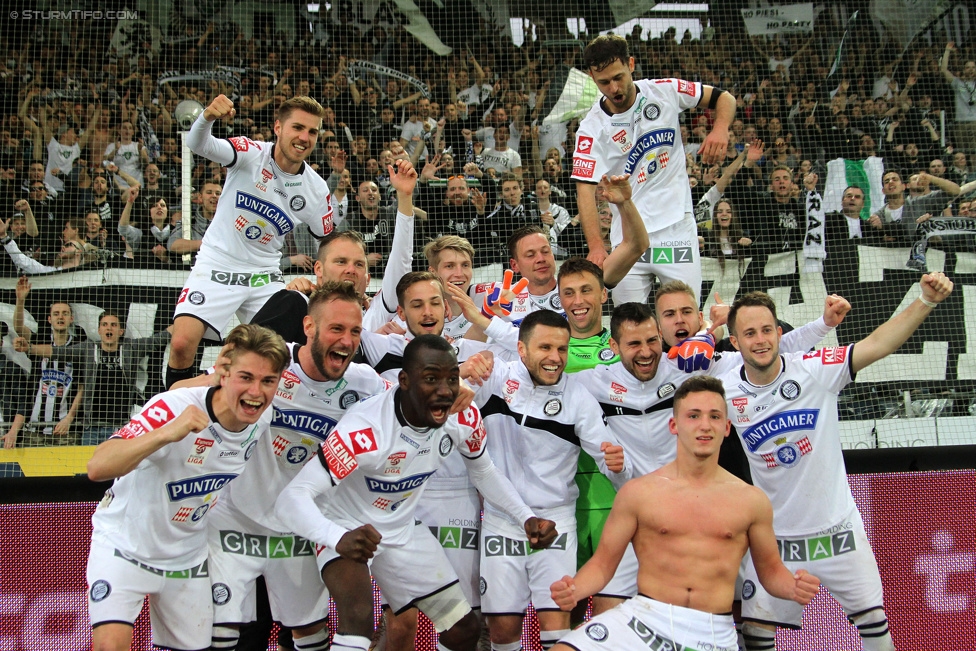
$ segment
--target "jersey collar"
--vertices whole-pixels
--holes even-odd
[[[612,113],[607,109],[604,103],[605,96],[602,97],[598,103],[601,110],[607,117],[612,117],[620,115],[624,115],[631,112],[638,103],[638,97],[643,94],[640,88],[635,82],[634,86],[636,90],[634,104],[623,113],[618,114]]]
[[[740,378],[750,386],[761,388],[765,388],[771,386],[780,380],[786,372],[786,358],[780,353],[781,368],[780,372],[773,381],[766,385],[758,385],[754,384],[748,379],[744,362],[740,368]]]
[[[306,163],[303,161],[299,170],[294,174],[289,174],[284,172],[277,164],[274,157],[275,148],[277,144],[275,141],[271,148],[270,155],[270,159],[275,168],[279,170],[283,174],[290,176],[300,176],[304,174],[306,167]]]

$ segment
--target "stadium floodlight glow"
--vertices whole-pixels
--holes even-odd
[[[310,13],[318,13],[320,8],[320,3],[307,3],[307,12]]]
[[[188,99],[180,102],[175,109],[174,114],[178,128],[182,131],[189,131],[193,123],[204,110],[204,106],[196,100]]]

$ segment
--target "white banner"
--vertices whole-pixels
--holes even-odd
[[[766,35],[771,35],[783,33],[812,33],[814,16],[812,3],[797,4],[746,9],[741,10],[742,16],[749,36]]]

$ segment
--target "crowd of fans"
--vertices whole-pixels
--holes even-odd
[[[558,258],[587,254],[570,179],[576,122],[543,122],[560,90],[552,84],[578,62],[586,38],[538,29],[536,39],[518,47],[485,23],[480,37],[448,57],[437,56],[399,26],[354,28],[340,20],[324,44],[291,46],[278,34],[248,40],[234,24],[178,24],[182,33],[153,50],[148,43],[122,54],[110,48],[108,26],[78,21],[56,39],[50,24],[30,23],[34,31],[0,48],[0,207],[1,275],[10,277],[107,266],[186,270],[214,213],[226,171],[216,163],[194,160],[191,189],[183,187],[180,137],[175,112],[179,101],[193,98],[205,105],[220,92],[234,100],[237,116],[214,126],[214,134],[272,141],[274,110],[285,98],[308,94],[326,107],[326,118],[310,163],[330,183],[338,228],[360,230],[369,242],[371,274],[381,276],[392,241],[396,200],[387,171],[401,158],[421,169],[414,259],[422,265],[422,246],[436,235],[459,234],[475,245],[475,264],[507,263],[506,238],[517,227],[536,223],[546,228]],[[916,219],[969,216],[968,184],[976,179],[972,158],[976,151],[976,54],[971,43],[914,44],[905,51],[866,28],[854,34],[840,70],[827,76],[841,31],[824,20],[808,35],[751,38],[741,30],[708,30],[707,38],[677,37],[674,28],[652,39],[637,26],[627,39],[637,62],[634,77],[675,77],[697,80],[732,92],[738,106],[724,166],[701,166],[695,156],[713,117],[704,108],[683,113],[681,132],[693,195],[705,209],[698,216],[703,256],[735,260],[803,248],[806,218],[805,190],[823,190],[828,160],[882,158],[886,204],[860,216],[868,188],[847,188],[843,211],[827,218],[826,239],[868,238],[882,246],[905,247],[917,243]],[[287,273],[310,271],[317,242],[299,228],[288,239],[281,263]],[[191,192],[192,229],[186,236],[181,206],[183,190]],[[909,267],[925,269],[923,246],[908,261]],[[164,71],[186,72],[182,81],[162,83]],[[609,233],[611,211],[603,204],[601,224]],[[231,77],[203,74],[217,69],[234,71]],[[362,61],[379,61],[389,67],[357,65]],[[52,338],[62,336],[49,318]]]

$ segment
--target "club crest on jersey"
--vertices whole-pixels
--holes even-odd
[[[90,597],[93,602],[101,602],[111,594],[112,589],[110,583],[104,580],[97,580],[92,585],[90,591]]]
[[[676,390],[676,386],[670,382],[663,385],[658,389],[657,394],[658,398],[663,399],[673,394]]]
[[[600,350],[598,354],[598,358],[602,361],[609,361],[614,358],[615,354],[611,348],[605,348]]]
[[[543,411],[546,415],[551,416],[555,416],[561,412],[562,406],[560,399],[552,399],[547,402],[544,406]]]
[[[438,451],[441,457],[446,457],[454,450],[454,445],[452,440],[449,435],[445,435],[441,439],[438,447]]]
[[[649,121],[653,121],[658,119],[660,117],[661,111],[660,107],[654,103],[648,103],[643,109],[642,113],[643,117]]]
[[[292,210],[298,212],[305,208],[306,204],[306,201],[304,197],[300,195],[296,195],[290,199],[289,205]]]
[[[600,623],[592,623],[585,628],[585,632],[587,636],[594,641],[600,643],[604,642],[609,637],[609,632],[606,626]]]
[[[795,380],[786,380],[780,387],[779,394],[785,399],[791,401],[795,400],[801,395],[801,387]]]
[[[193,451],[186,461],[187,465],[198,465],[202,466],[211,449],[214,444],[214,440],[198,437],[195,441]]]
[[[339,401],[340,407],[343,409],[347,409],[358,403],[361,400],[359,395],[356,391],[350,390],[345,392],[340,396]]]

